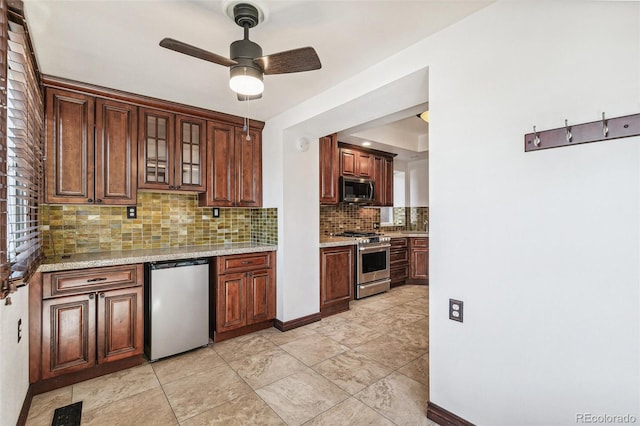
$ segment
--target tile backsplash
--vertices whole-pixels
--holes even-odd
[[[421,231],[426,230],[425,222],[428,221],[429,207],[393,207],[394,221],[394,226],[385,226],[379,230],[374,228],[374,223],[380,223],[380,208],[345,204],[339,204],[337,205],[320,205],[320,235],[328,235],[340,233],[349,230],[369,232],[410,230]]]
[[[146,192],[139,192],[137,200],[137,219],[126,219],[126,206],[48,205],[41,205],[39,214],[41,238],[45,256],[78,253],[191,246],[243,242],[255,242],[269,244],[277,244],[277,208],[220,208],[220,218],[213,218],[211,207],[198,207],[198,196],[193,194]]]

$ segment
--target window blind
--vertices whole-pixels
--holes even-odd
[[[7,77],[6,142],[6,192],[6,234],[7,260],[10,266],[9,291],[15,290],[11,286],[26,281],[37,266],[41,253],[41,246],[38,228],[38,209],[43,176],[43,100],[33,57],[31,53],[28,36],[20,18],[15,18],[10,12],[8,21],[7,42]]]
[[[7,253],[7,197],[6,142],[7,94],[6,86],[7,76],[7,49],[8,41],[7,4],[6,0],[0,0],[0,298],[4,298],[10,290],[9,276],[11,271]]]

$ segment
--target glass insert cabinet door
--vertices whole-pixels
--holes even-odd
[[[206,140],[205,121],[194,117],[178,115],[150,109],[141,109],[140,120],[140,139],[143,143],[139,157],[139,181],[138,186],[142,188],[199,191],[205,191],[205,179],[203,162],[206,157]]]

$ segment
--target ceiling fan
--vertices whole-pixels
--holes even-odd
[[[257,44],[249,40],[249,29],[255,27],[259,22],[259,10],[252,3],[238,3],[233,8],[233,14],[236,24],[244,28],[244,38],[233,42],[230,46],[230,59],[171,38],[163,38],[159,44],[165,48],[230,68],[230,88],[237,93],[238,99],[242,101],[261,98],[264,87],[263,74],[269,75],[301,72],[321,69],[321,63],[315,50],[311,47],[305,47],[266,55],[262,55],[262,48]]]

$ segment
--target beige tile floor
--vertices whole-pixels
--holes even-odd
[[[333,425],[436,425],[425,416],[428,397],[428,287],[405,285],[383,294],[352,302],[350,311],[332,316],[315,323],[283,333],[273,328],[208,346],[184,354],[115,373],[35,396],[27,420],[27,426],[50,425],[55,408],[83,400],[82,425]]]

